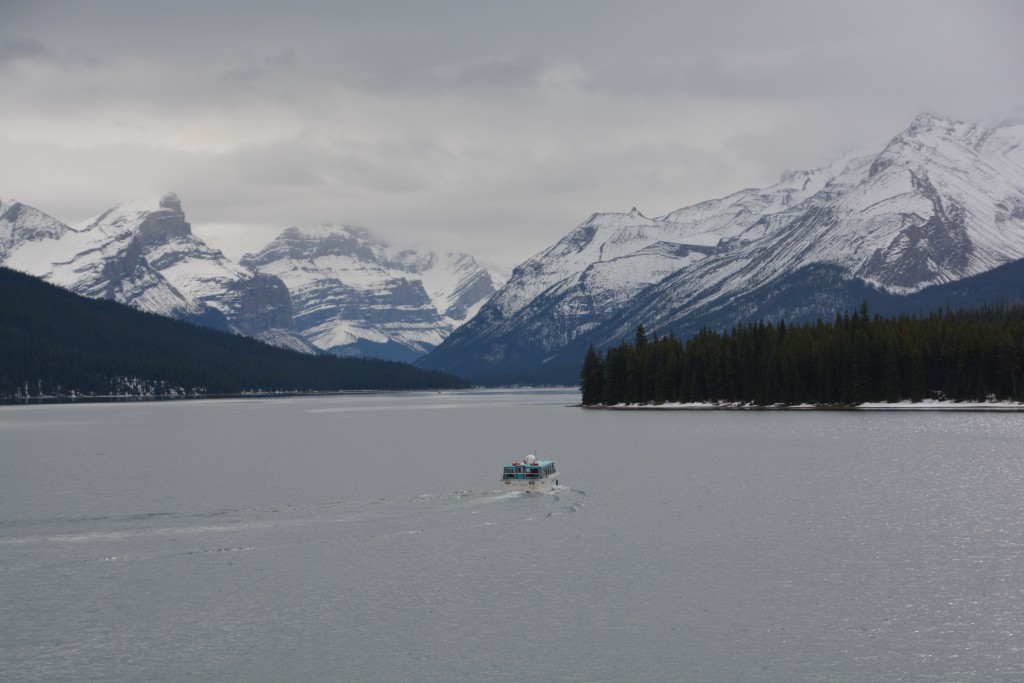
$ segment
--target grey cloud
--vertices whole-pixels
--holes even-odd
[[[178,190],[193,222],[282,224],[327,220],[361,223],[383,233],[414,231],[524,259],[553,241],[593,211],[640,208],[650,216],[746,186],[773,183],[784,169],[806,167],[899,130],[921,109],[960,118],[1004,115],[1024,102],[1019,72],[1024,46],[1016,34],[1024,21],[1024,4],[996,0],[823,3],[813,0],[695,2],[582,0],[485,3],[468,0],[357,2],[300,1],[287,6],[267,0],[209,2],[141,3],[134,0],[57,1],[7,4],[0,11],[0,75],[5,85],[0,157],[19,162],[0,166],[0,191],[72,219],[134,196]]]
[[[225,172],[244,183],[259,188],[275,187],[316,189],[325,186],[324,167],[329,160],[320,150],[301,144],[286,140],[264,145],[246,147],[227,153],[215,155]]]
[[[451,81],[452,85],[468,87],[484,87],[497,89],[508,88],[519,88],[536,85],[541,71],[536,65],[528,63],[524,60],[513,61],[509,60],[496,60],[467,66],[460,69]]]
[[[232,64],[222,68],[218,78],[222,83],[231,84],[257,84],[293,76],[296,72],[298,65],[297,52],[291,48],[287,48],[258,58],[248,54],[242,56],[237,64]]]
[[[0,66],[22,60],[56,60],[56,55],[37,40],[26,38],[11,38],[0,41]]]
[[[86,70],[96,69],[105,65],[104,60],[94,52],[84,49],[58,50],[35,38],[17,36],[4,38],[0,30],[0,73],[6,72],[21,76],[21,68],[32,65],[46,67],[51,69],[76,75]]]

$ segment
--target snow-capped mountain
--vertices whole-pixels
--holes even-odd
[[[796,321],[829,316],[871,293],[904,296],[936,284],[957,281],[1024,257],[1024,124],[1008,123],[992,130],[922,114],[879,152],[848,155],[822,169],[787,173],[771,188],[745,190],[648,220],[639,213],[594,215],[550,248],[516,268],[508,284],[470,321],[423,361],[423,365],[459,373],[479,381],[574,381],[586,344],[609,345],[629,336],[640,321],[650,329],[689,335],[704,325],[721,328],[740,321],[770,317]]]
[[[257,254],[245,255],[241,265],[281,278],[292,295],[296,330],[319,348],[341,355],[369,355],[400,360],[413,360],[437,346],[458,326],[475,313],[495,291],[497,277],[466,254],[439,254],[408,249],[396,251],[361,228],[337,225],[288,228]]]
[[[286,287],[279,279],[239,266],[192,234],[176,194],[167,194],[157,202],[127,202],[109,210],[77,226],[68,226],[40,211],[14,201],[0,203],[0,263],[89,297],[111,299],[149,312],[184,319],[257,337],[267,336],[274,343],[306,351],[315,350],[292,332],[291,301]]]
[[[496,268],[483,268],[468,254],[442,254],[414,249],[394,250],[362,229],[337,226],[288,229],[259,252],[236,264],[192,234],[176,194],[167,194],[157,202],[126,202],[76,226],[69,226],[35,208],[13,201],[0,202],[0,263],[90,297],[112,299],[140,309],[257,337],[275,345],[311,353],[327,350],[343,355],[364,355],[411,361],[439,344],[453,329],[475,314],[507,276]]]
[[[101,226],[98,230],[73,229],[39,210],[15,201],[0,202],[0,262],[7,266],[41,278],[90,297],[114,299],[148,311],[185,318],[200,316],[207,312],[202,305],[189,299],[179,292],[141,256],[141,247],[126,234],[111,234]]]

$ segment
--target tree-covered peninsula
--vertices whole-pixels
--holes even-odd
[[[920,401],[933,398],[957,401],[1020,400],[1024,349],[1024,305],[991,306],[969,311],[940,311],[924,317],[871,317],[865,304],[857,312],[838,314],[834,320],[790,326],[782,322],[761,322],[737,326],[721,333],[705,329],[684,342],[673,335],[649,337],[639,325],[633,343],[625,342],[600,354],[591,346],[581,368],[582,404],[596,405],[722,402],[756,405],[854,405],[866,402]]]

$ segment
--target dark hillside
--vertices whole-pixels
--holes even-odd
[[[213,330],[139,311],[110,301],[88,299],[10,269],[0,268],[0,397],[48,395],[93,394],[167,395],[200,393],[227,394],[253,390],[272,391],[395,390],[437,388],[465,388],[468,383],[447,373],[421,370],[403,363],[309,355],[280,349],[246,337]]]

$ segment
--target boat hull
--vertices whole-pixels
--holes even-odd
[[[514,479],[502,481],[502,492],[513,492],[517,491],[528,492],[549,492],[553,490],[556,485],[557,477],[546,477],[539,479]]]

